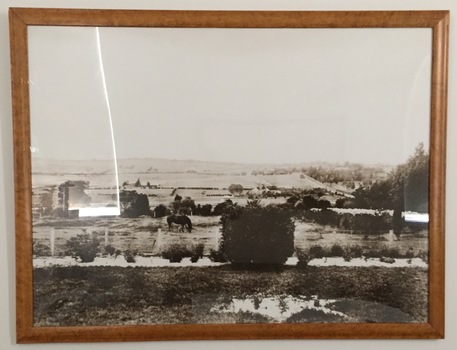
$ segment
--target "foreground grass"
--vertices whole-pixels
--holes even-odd
[[[345,322],[425,322],[427,318],[427,269],[413,268],[309,267],[303,271],[289,266],[274,270],[255,271],[224,266],[203,268],[183,267],[144,268],[100,267],[57,267],[34,270],[34,314],[36,326],[62,326],[85,325],[186,323],[239,323],[272,322],[268,317],[248,312],[224,313],[215,311],[214,306],[229,303],[233,298],[268,297],[285,295],[310,297],[316,295],[321,299],[338,299],[339,308],[353,316]],[[287,322],[344,322],[331,316],[327,319],[317,318],[310,311],[295,315]]]

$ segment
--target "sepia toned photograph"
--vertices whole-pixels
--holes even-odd
[[[31,25],[28,29],[28,86],[30,106],[31,218],[33,328],[102,326],[272,324],[427,324],[430,316],[430,232],[431,135],[433,35],[432,28],[150,28],[128,27]]]

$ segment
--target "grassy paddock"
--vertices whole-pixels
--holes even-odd
[[[205,244],[207,254],[215,246],[220,235],[219,228],[219,217],[215,216],[207,217],[191,216],[194,229],[192,233],[186,232],[181,232],[180,227],[174,224],[170,232],[165,218],[102,218],[83,220],[67,220],[63,219],[53,220],[49,219],[43,220],[39,226],[35,224],[33,232],[34,244],[39,244],[50,247],[50,236],[51,228],[54,228],[55,238],[55,255],[60,256],[66,256],[68,248],[66,244],[68,240],[80,234],[91,232],[100,240],[101,253],[103,253],[105,227],[108,231],[108,244],[122,251],[128,250],[137,250],[141,253],[154,253],[159,256],[159,247],[155,244],[158,238],[158,229],[161,228],[163,234],[161,240],[164,246],[175,243],[184,243],[188,245],[200,243]],[[36,250],[35,255],[40,256],[48,256]]]
[[[193,323],[239,323],[272,322],[269,317],[249,312],[219,312],[215,306],[226,305],[235,298],[240,299],[253,297],[262,298],[280,296],[309,297],[317,295],[319,299],[337,299],[338,308],[351,318],[339,319],[331,315],[316,318],[314,310],[293,315],[287,322],[383,322],[425,322],[427,318],[427,270],[418,268],[397,268],[393,269],[373,267],[308,267],[305,271],[286,266],[275,270],[260,270],[238,269],[231,266],[201,268],[183,267],[146,268],[96,267],[57,267],[34,270],[34,317],[36,326],[65,326],[88,325]]]

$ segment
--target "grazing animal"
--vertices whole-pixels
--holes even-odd
[[[167,221],[169,229],[170,231],[172,223],[176,224],[181,225],[182,229],[183,232],[184,230],[184,229],[187,225],[188,232],[192,232],[192,223],[189,217],[188,217],[184,215],[179,215],[173,214],[167,217]]]

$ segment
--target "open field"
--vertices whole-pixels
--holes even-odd
[[[305,270],[289,267],[263,271],[239,270],[229,266],[206,268],[159,268],[73,267],[38,269],[34,270],[34,310],[36,326],[116,325],[131,324],[274,322],[425,322],[427,318],[427,270],[419,268],[399,268],[395,269],[375,268],[309,267]],[[275,301],[282,306],[272,314],[268,314],[268,306],[274,307]]]
[[[55,240],[55,255],[65,255],[65,244],[70,238],[83,233],[91,233],[97,236],[101,242],[105,242],[105,232],[107,232],[107,243],[122,251],[128,250],[136,250],[141,254],[159,254],[161,248],[174,243],[180,243],[188,245],[204,243],[206,255],[212,247],[216,249],[220,235],[218,223],[219,217],[205,217],[193,216],[192,220],[194,228],[193,233],[181,232],[176,225],[169,232],[165,217],[158,219],[145,217],[139,218],[96,218],[83,220],[50,220],[34,227],[34,243],[39,243],[50,246],[50,231],[54,228]],[[78,226],[70,226],[72,221]],[[162,232],[159,237],[159,227]]]
[[[139,179],[144,186],[148,181],[152,185],[162,187],[201,187],[226,188],[232,184],[240,184],[246,188],[253,188],[260,184],[291,188],[323,188],[328,187],[310,177],[300,178],[300,173],[270,175],[234,174],[202,173],[170,172],[150,173],[128,172],[119,172],[119,185],[126,181],[132,184]],[[77,173],[73,174],[57,173],[41,173],[33,175],[33,187],[39,187],[50,186],[62,183],[67,180],[78,181],[76,180],[89,181],[92,187],[116,187],[115,174],[95,173]]]
[[[181,232],[176,225],[169,232],[165,218],[95,218],[81,220],[49,219],[38,221],[33,228],[34,242],[50,246],[51,229],[54,229],[55,241],[55,255],[60,256],[66,255],[66,243],[70,238],[83,233],[91,233],[97,236],[103,245],[105,241],[105,232],[107,236],[107,243],[120,251],[131,250],[137,250],[141,254],[151,254],[158,255],[163,247],[175,243],[190,245],[202,243],[205,247],[204,253],[208,254],[211,249],[217,249],[219,240],[221,236],[219,220],[219,216],[204,217],[200,216],[192,216],[193,232]],[[305,222],[295,221],[295,247],[299,249],[306,249],[315,245],[329,248],[334,244],[345,246],[357,245],[363,248],[378,248],[383,245],[392,248],[397,248],[403,253],[411,249],[415,253],[428,252],[428,237],[424,235],[403,235],[400,240],[396,240],[392,234],[386,233],[379,235],[370,235],[367,239],[362,235],[352,234],[346,230],[341,230]],[[162,232],[159,237],[159,227]]]

